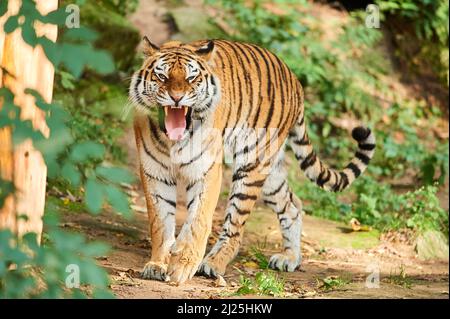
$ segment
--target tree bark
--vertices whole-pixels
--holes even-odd
[[[27,140],[19,145],[12,145],[10,128],[2,128],[0,132],[0,177],[4,180],[12,181],[16,189],[15,193],[7,198],[4,206],[0,210],[0,229],[9,228],[20,236],[28,232],[35,232],[40,240],[42,232],[42,217],[44,212],[47,170],[41,153],[33,147],[31,140]],[[46,102],[51,102],[52,96],[54,76],[54,69],[52,65],[47,59],[41,47],[32,48],[22,40],[21,31],[17,30],[9,34],[4,33],[3,26],[8,16],[16,14],[21,4],[21,0],[9,0],[8,13],[0,19],[0,66],[8,72],[0,72],[0,85],[9,88],[15,95],[15,104],[21,108],[21,120],[31,120],[35,129],[39,130],[48,138],[49,130],[45,121],[45,114],[35,106],[33,97],[23,94],[26,88],[36,89]],[[36,24],[35,28],[38,36],[47,36],[51,41],[56,41],[57,31],[57,26],[53,25]],[[37,6],[43,15],[58,8],[58,0],[36,0]],[[26,215],[27,219],[17,218],[22,215]]]

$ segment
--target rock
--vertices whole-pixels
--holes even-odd
[[[179,40],[184,42],[188,42],[197,40],[220,37],[219,35],[220,31],[213,25],[209,21],[209,16],[205,12],[204,6],[195,6],[191,7],[187,6],[182,6],[170,10],[170,14],[175,22],[176,28],[178,31],[172,38],[175,40]]]
[[[448,241],[445,235],[438,231],[427,231],[417,237],[415,249],[418,255],[419,259],[425,260],[436,259],[449,260],[449,248]]]

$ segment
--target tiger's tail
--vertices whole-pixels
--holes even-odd
[[[367,167],[374,154],[375,144],[375,137],[373,133],[370,129],[363,127],[357,127],[352,130],[352,136],[358,143],[358,149],[350,163],[341,171],[330,168],[319,159],[315,152],[306,132],[306,127],[303,114],[289,133],[290,144],[294,152],[295,156],[300,163],[300,167],[307,177],[312,181],[325,190],[337,192],[345,189],[350,186],[355,179],[362,174]]]

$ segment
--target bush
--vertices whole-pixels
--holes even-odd
[[[381,12],[389,16],[393,16],[404,20],[405,24],[412,24],[416,35],[421,40],[420,57],[426,60],[435,67],[435,71],[447,86],[449,85],[449,51],[448,47],[449,33],[449,4],[448,0],[438,0],[434,1],[424,0],[378,0],[374,2],[379,5]]]
[[[448,214],[445,210],[441,208],[439,200],[436,194],[438,190],[437,186],[431,185],[424,186],[416,190],[410,191],[403,194],[398,194],[390,187],[379,183],[368,177],[365,177],[355,183],[355,191],[358,195],[356,201],[352,204],[353,210],[352,216],[356,218],[363,223],[376,226],[380,230],[407,228],[413,229],[418,233],[422,233],[428,230],[439,230],[448,236]]]
[[[132,26],[124,15],[137,5],[137,1],[111,0],[104,0],[100,1],[92,0],[85,0],[80,7],[80,14],[81,24],[86,27],[96,31],[98,36],[94,44],[98,48],[110,52],[115,62],[116,69],[127,73],[133,67],[135,60],[135,52],[137,47],[141,40],[141,36],[134,26]],[[64,0],[62,5],[68,5],[74,1]]]
[[[45,232],[43,236],[44,242],[40,247],[37,242],[36,234],[29,233],[20,238],[6,230],[0,231],[0,296],[6,298],[29,297],[50,298],[73,297],[110,297],[107,273],[96,264],[95,257],[103,255],[107,252],[107,246],[99,243],[87,243],[83,236],[63,231],[59,228],[58,219],[59,208],[47,205],[44,222]],[[37,107],[45,112],[47,125],[50,129],[50,135],[47,139],[38,131],[34,130],[30,121],[21,120],[20,115],[21,110],[14,102],[14,95],[8,88],[0,88],[0,95],[0,128],[9,128],[12,134],[13,144],[17,145],[26,139],[31,139],[35,148],[41,152],[47,166],[49,179],[58,177],[65,180],[73,186],[84,190],[85,204],[88,210],[93,213],[100,212],[104,202],[108,201],[116,211],[129,216],[130,212],[127,196],[119,187],[120,182],[130,182],[131,176],[127,171],[104,162],[105,154],[105,147],[94,139],[76,140],[70,127],[72,120],[70,114],[54,103],[46,103],[36,91],[26,89],[25,93],[35,99]],[[18,14],[8,18],[4,26],[5,32],[9,33],[20,27],[24,42],[34,47],[40,45],[48,58],[56,68],[65,67],[65,85],[69,88],[71,83],[79,78],[84,68],[88,67],[99,74],[105,74],[113,71],[112,59],[108,53],[94,48],[95,33],[87,28],[67,30],[56,44],[42,36],[35,34],[34,26],[38,21],[64,26],[66,14],[64,7],[43,16],[36,9],[35,2],[31,0],[23,0]],[[80,269],[80,288],[69,288],[65,282],[69,275],[67,271],[69,265],[74,265]],[[15,190],[9,181],[0,180],[0,204],[4,205],[4,199],[8,196],[14,195]],[[8,2],[2,1],[0,5],[0,17],[5,14]]]

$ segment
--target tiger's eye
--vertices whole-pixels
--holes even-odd
[[[161,80],[163,82],[165,82],[168,78],[163,74],[158,74],[160,73],[156,74],[160,81]]]

